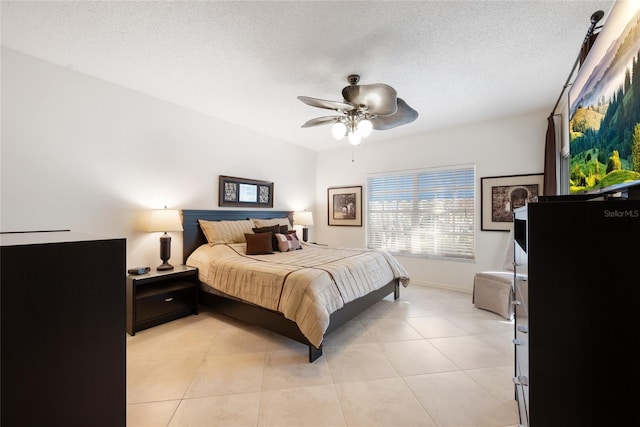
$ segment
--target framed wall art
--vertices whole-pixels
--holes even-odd
[[[362,226],[362,186],[353,186],[351,187],[338,187],[328,188],[328,225],[333,226]]]
[[[219,206],[232,207],[256,207],[273,208],[273,191],[274,189],[273,182],[262,181],[219,175]]]
[[[510,231],[513,221],[513,210],[535,200],[538,196],[543,195],[543,180],[544,174],[527,174],[523,175],[519,175],[488,177],[481,178],[481,230],[486,231]]]

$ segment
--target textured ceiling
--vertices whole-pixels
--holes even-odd
[[[299,126],[311,118],[333,114],[328,110],[311,107],[295,98],[299,95],[339,101],[348,74],[361,74],[360,84],[385,83],[393,86],[404,100],[420,114],[416,122],[390,130],[375,131],[364,142],[372,143],[464,124],[544,110],[551,111],[572,68],[594,11],[608,12],[614,1],[561,0],[531,1],[209,1],[74,1],[1,1],[2,45],[52,62],[314,150],[332,149],[349,143],[332,139],[329,125],[303,129]]]

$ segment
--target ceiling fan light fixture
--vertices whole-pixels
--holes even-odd
[[[366,137],[370,135],[372,130],[373,126],[370,120],[366,119],[362,119],[358,124],[358,131],[362,137]]]
[[[338,121],[331,127],[333,137],[338,140],[340,140],[345,136],[346,132],[346,125],[343,123]]]
[[[359,145],[361,142],[362,136],[358,130],[354,131],[349,132],[348,137],[350,143],[355,146]]]
[[[369,136],[372,130],[383,130],[390,129],[413,122],[418,116],[418,112],[408,106],[406,102],[397,97],[397,91],[392,87],[382,83],[359,85],[359,74],[348,75],[349,86],[342,88],[343,101],[332,101],[304,96],[298,96],[299,100],[310,106],[332,110],[340,114],[336,115],[319,117],[307,121],[301,126],[305,128],[319,125],[332,124],[332,134],[335,139],[340,140],[346,135],[352,145],[359,145],[363,137]]]

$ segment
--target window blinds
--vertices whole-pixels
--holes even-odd
[[[381,248],[398,255],[469,261],[475,259],[475,167],[466,165],[440,168],[406,171],[369,175],[367,179],[367,244],[369,248]]]

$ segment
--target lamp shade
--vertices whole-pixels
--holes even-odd
[[[343,138],[345,136],[346,132],[346,125],[340,122],[336,122],[332,127],[332,133],[334,137],[334,138],[339,140]]]
[[[371,121],[367,119],[362,119],[358,124],[358,129],[362,137],[366,137],[370,135],[372,130],[372,126],[373,126]]]
[[[312,225],[314,224],[313,219],[312,213],[308,211],[303,211],[299,212],[295,212],[294,214],[293,223],[295,225],[301,225],[305,226]]]
[[[180,215],[178,210],[168,209],[154,209],[151,213],[151,218],[148,230],[150,232],[156,232],[183,231]]]
[[[360,134],[357,129],[354,131],[349,132],[348,138],[350,143],[353,145],[358,145],[361,143],[362,135],[360,135]]]

